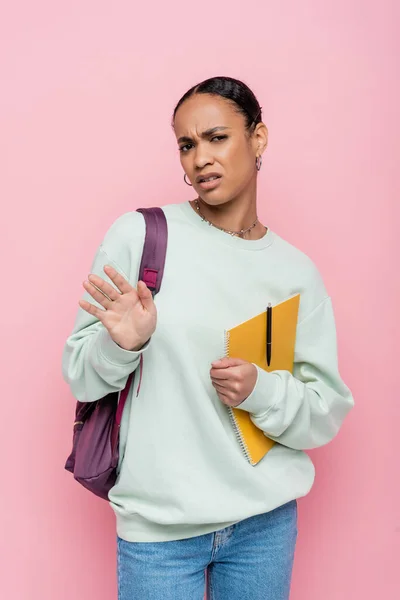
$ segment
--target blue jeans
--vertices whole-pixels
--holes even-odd
[[[117,554],[118,600],[203,600],[207,573],[208,600],[288,600],[297,534],[297,501],[293,500],[271,511],[245,519],[233,525],[212,533],[175,541],[157,542],[128,542],[117,536]]]

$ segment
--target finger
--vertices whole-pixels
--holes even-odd
[[[217,368],[219,369],[226,368],[228,367],[230,363],[228,362],[230,361],[229,357],[223,357],[223,358],[213,361],[211,364],[213,368]]]
[[[212,380],[213,385],[217,390],[217,387],[221,390],[226,394],[238,394],[240,391],[240,386],[238,383],[234,382],[227,382],[222,383],[219,381],[214,381]]]
[[[210,370],[210,374],[211,378],[221,380],[226,380],[231,379],[231,374],[229,373],[229,369],[225,368],[226,369],[212,369]]]
[[[108,276],[122,293],[129,293],[133,289],[129,282],[117,271],[110,265],[106,265],[102,268]]]
[[[218,396],[221,401],[225,404],[229,406],[233,403],[233,401],[230,397],[230,396],[226,394],[221,391],[218,391]]]
[[[102,321],[103,319],[104,313],[107,311],[103,310],[102,310],[90,303],[82,299],[79,299],[79,304],[83,310],[96,317],[98,320]]]
[[[96,301],[107,309],[110,308],[112,301],[99,290],[97,288],[91,281],[84,281],[83,286],[85,289]]]
[[[154,303],[153,297],[151,291],[143,281],[139,281],[137,286],[137,290],[138,294],[143,306],[146,310],[150,310]]]
[[[212,380],[212,384],[215,389],[224,393],[229,393],[227,392],[231,391],[229,387],[218,382],[214,380]]]
[[[99,276],[95,274],[89,274],[87,281],[89,282],[98,289],[110,300],[116,300],[120,296],[120,292],[114,288],[114,287]]]
[[[239,366],[246,363],[247,362],[243,360],[238,358],[230,357],[224,357],[211,363],[213,368],[216,368],[220,369],[232,367],[237,366]]]

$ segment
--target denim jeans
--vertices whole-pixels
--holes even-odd
[[[233,525],[212,533],[175,541],[157,542],[131,542],[123,540],[117,534],[117,556],[118,600],[203,600],[207,573],[207,600],[288,600],[297,534],[297,500],[293,500],[271,511],[245,519]]]

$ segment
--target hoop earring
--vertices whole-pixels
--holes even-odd
[[[186,179],[186,172],[184,175],[184,180],[187,185],[192,186],[192,184],[187,182]]]
[[[256,158],[256,167],[258,171],[261,169],[262,161],[262,156],[260,156]]]

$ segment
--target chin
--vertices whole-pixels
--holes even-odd
[[[214,195],[210,194],[205,195],[198,193],[198,195],[201,201],[205,204],[211,207],[221,206],[222,205],[226,204],[231,201],[232,198],[229,195],[228,197],[225,195],[222,197],[217,194]]]

